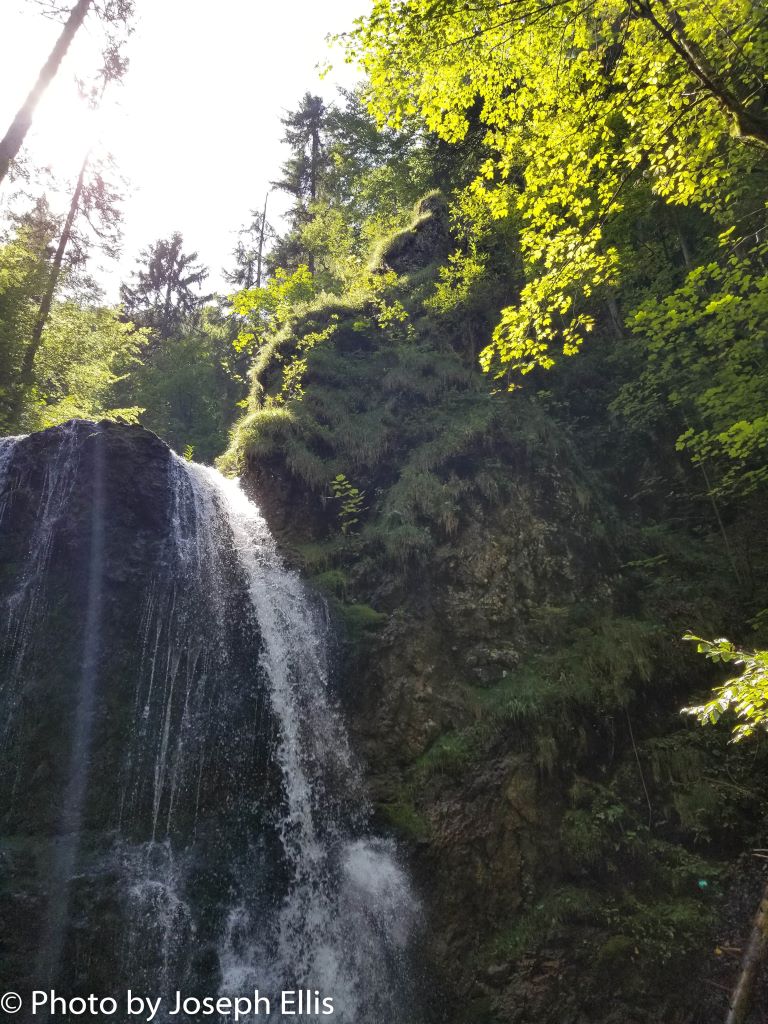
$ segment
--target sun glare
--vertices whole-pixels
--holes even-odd
[[[336,0],[328,7],[306,0],[297,0],[297,18],[286,20],[277,6],[254,4],[252,0],[218,0],[216,20],[205,18],[202,7],[187,0],[136,0],[136,14],[126,53],[131,62],[124,82],[109,87],[101,112],[95,116],[79,98],[75,75],[89,79],[99,66],[102,40],[99,19],[89,17],[39,106],[24,151],[32,167],[49,168],[55,178],[53,204],[62,207],[87,150],[93,145],[95,156],[112,155],[124,182],[124,258],[110,266],[110,295],[130,270],[137,253],[152,240],[180,229],[193,247],[207,253],[214,279],[229,260],[240,226],[248,219],[250,210],[260,204],[286,154],[281,142],[281,119],[309,88],[332,102],[336,84],[352,85],[356,74],[339,60],[332,75],[320,82],[315,67],[328,61],[327,32],[346,29],[369,5],[370,0]],[[39,6],[26,0],[0,0],[0,134],[19,108],[61,30],[61,23],[41,16]],[[270,214],[279,223],[281,199],[272,195]]]
[[[82,97],[75,77],[76,73],[88,84],[89,75],[97,70],[100,60],[99,30],[86,22],[84,29],[74,41],[57,74],[39,103],[27,143],[30,156],[36,164],[49,168],[56,177],[66,179],[75,174],[87,150],[96,144],[104,118],[90,109]],[[61,30],[60,22],[42,17],[34,7],[25,7],[15,11],[3,11],[3,30],[0,46],[0,90],[4,117],[10,117],[20,105],[34,80],[35,74]]]
[[[60,82],[58,87],[54,86],[40,107],[36,136],[41,149],[41,159],[56,175],[67,177],[74,173],[89,149],[97,144],[104,116],[89,108],[85,101],[79,96],[74,83]]]

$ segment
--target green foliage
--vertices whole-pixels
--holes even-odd
[[[481,283],[488,272],[488,260],[486,255],[480,251],[476,240],[472,238],[468,252],[457,250],[449,255],[447,265],[440,267],[440,280],[435,290],[434,296],[428,301],[428,306],[438,312],[445,313],[464,305],[471,299],[474,289]]]
[[[727,734],[720,731],[693,731],[685,729],[648,739],[643,744],[644,762],[647,766],[647,781],[654,791],[654,803],[663,817],[679,822],[680,828],[692,836],[697,847],[703,849],[725,839],[733,841],[760,802],[759,772],[755,772],[754,750],[727,747]]]
[[[661,631],[655,623],[628,617],[615,617],[598,608],[585,616],[582,611],[542,606],[535,613],[545,630],[541,650],[526,660],[524,665],[491,688],[477,692],[473,698],[485,717],[497,720],[530,721],[547,715],[554,723],[559,719],[567,721],[577,708],[591,711],[614,711],[624,707],[649,684]]]
[[[241,290],[230,297],[231,306],[241,325],[233,346],[238,354],[244,352],[252,356],[270,335],[275,334],[288,320],[295,310],[315,296],[316,290],[313,276],[306,265],[301,265],[292,273],[278,267],[265,286]]]
[[[592,893],[574,886],[564,886],[551,891],[525,913],[516,915],[515,923],[494,937],[486,954],[495,958],[501,956],[514,960],[526,952],[534,950],[553,936],[566,925],[582,922],[592,923],[599,912],[599,904]]]
[[[768,276],[755,270],[755,258],[762,264],[768,251],[761,243],[748,258],[733,254],[723,264],[711,262],[691,270],[682,286],[663,298],[647,297],[630,320],[648,356],[640,377],[625,386],[613,406],[637,424],[646,425],[660,414],[660,399],[677,411],[686,427],[677,440],[677,449],[689,451],[694,462],[711,465],[721,479],[716,488],[722,492],[748,492],[766,482],[765,452],[768,442],[768,377],[763,356],[768,342],[765,325],[768,314]],[[722,239],[723,246],[730,243],[730,233]]]
[[[361,603],[345,603],[339,607],[352,636],[367,630],[380,628],[387,620],[388,616],[377,611],[368,605]]]
[[[26,430],[43,429],[75,417],[96,419],[104,417],[120,418],[135,422],[143,410],[137,405],[115,406],[121,398],[121,386],[128,374],[135,371],[147,341],[146,333],[122,321],[117,310],[106,308],[88,308],[71,301],[56,304],[52,309],[35,363],[35,382],[27,397],[25,409],[20,413],[19,425]]]
[[[328,569],[313,576],[313,583],[321,589],[331,593],[336,597],[342,600],[346,599],[347,592],[349,585],[349,579],[346,573],[339,569]],[[303,552],[306,562],[306,551]]]
[[[508,745],[513,734],[515,748],[528,750],[542,777],[549,777],[581,762],[588,749],[588,731],[595,715],[626,714],[625,708],[635,697],[650,693],[650,673],[659,638],[659,630],[651,623],[608,617],[595,610],[585,624],[583,614],[547,607],[538,610],[542,621],[548,624],[538,652],[532,654],[514,671],[506,672],[495,685],[467,688],[463,696],[474,717],[473,724],[442,734],[414,764],[414,776],[425,779],[444,774],[459,776],[470,770],[489,748],[503,737]]]
[[[198,253],[183,253],[183,236],[177,231],[167,239],[160,239],[141,252],[130,283],[122,284],[121,297],[127,316],[135,322],[156,332],[160,338],[166,340],[179,331],[185,323],[195,327],[203,307],[213,296],[201,294],[201,288],[208,275],[208,269],[198,263]]]
[[[0,247],[0,428],[5,432],[40,430],[74,417],[94,418],[115,417],[135,421],[141,412],[140,404],[125,392],[125,380],[137,367],[148,343],[147,332],[122,321],[119,311],[72,298],[53,303],[34,363],[31,384],[21,385],[22,360],[38,317],[40,297],[48,282],[50,270],[50,245],[58,229],[43,203],[30,213],[21,219]]]
[[[306,92],[296,110],[290,111],[281,119],[285,130],[282,141],[290,147],[291,155],[281,168],[281,178],[272,186],[292,196],[294,203],[289,215],[293,225],[287,234],[277,240],[269,259],[270,265],[293,268],[301,263],[307,264],[314,273],[315,267],[314,253],[304,245],[303,230],[311,226],[315,218],[314,204],[319,197],[322,179],[329,161],[324,139],[327,111],[323,98]]]
[[[696,717],[701,725],[716,724],[724,713],[733,712],[740,721],[732,727],[733,743],[754,735],[756,730],[768,730],[768,651],[760,650],[749,652],[739,649],[727,639],[705,640],[688,633],[684,639],[696,643],[698,652],[714,663],[740,667],[740,673],[713,690],[713,697],[702,705],[684,708],[683,712]]]
[[[414,773],[416,778],[423,781],[431,777],[444,774],[453,775],[462,773],[470,763],[475,749],[474,734],[464,731],[460,732],[452,731],[440,736],[414,764]]]
[[[627,797],[626,785],[607,786],[581,779],[571,788],[572,805],[563,816],[562,849],[566,862],[566,880],[530,901],[511,926],[495,937],[490,955],[517,958],[547,949],[564,948],[579,962],[583,956],[590,975],[619,971],[624,975],[634,972],[648,985],[652,977],[678,968],[681,962],[700,953],[701,944],[708,942],[713,906],[698,882],[703,877],[714,887],[723,871],[717,862],[707,861],[648,829]],[[579,944],[578,937],[590,936]]]
[[[453,466],[470,452],[479,450],[493,435],[497,407],[449,343],[433,335],[429,321],[419,330],[421,306],[405,296],[397,275],[390,274],[344,306],[328,298],[301,310],[264,348],[255,365],[249,413],[234,429],[227,464],[234,467],[245,459],[279,455],[295,476],[317,493],[326,493],[330,475],[334,497],[342,513],[342,528],[357,526],[364,503],[370,512],[360,532],[363,541],[384,548],[392,562],[403,567],[425,556],[440,536],[448,536],[457,530],[462,502],[477,486],[457,473]],[[386,477],[388,487],[374,496],[373,484]]]
[[[734,5],[728,0],[687,9],[684,15],[665,3],[657,13],[648,3],[629,8],[616,0],[535,4],[523,0],[512,7],[486,0],[477,5],[435,5],[427,11],[418,0],[377,0],[370,16],[359,21],[348,45],[370,76],[370,106],[380,121],[396,128],[415,116],[449,145],[464,141],[479,108],[485,154],[467,188],[471,196],[486,203],[492,217],[519,217],[525,278],[517,301],[502,311],[493,339],[482,355],[484,368],[504,372],[509,365],[522,372],[553,365],[555,348],[572,355],[596,324],[590,298],[616,283],[631,252],[609,229],[645,182],[668,204],[696,203],[724,220],[735,216],[746,175],[764,159],[768,123],[763,105],[746,100],[768,44],[759,4],[746,0]]]
[[[227,369],[226,361],[231,348],[231,333],[212,308],[203,312],[198,326],[168,338],[157,339],[140,365],[136,366],[124,384],[125,393],[143,409],[141,420],[180,454],[191,444],[197,459],[206,462],[212,461],[226,444],[230,422],[242,391]]]
[[[338,515],[342,534],[347,535],[354,526],[359,523],[365,497],[365,493],[353,486],[343,473],[339,473],[330,483],[334,498],[338,501]]]
[[[57,226],[46,205],[42,203],[17,225],[4,239],[0,249],[0,429],[5,432],[19,429],[18,412],[12,408],[15,404],[23,354],[31,337],[37,313],[39,298],[44,292],[50,269],[50,246],[55,236]]]
[[[341,621],[344,639],[352,650],[358,649],[372,639],[375,635],[388,621],[388,614],[376,611],[373,607],[364,603],[337,599],[333,602],[333,606]]]
[[[331,474],[369,471],[389,447],[388,435],[401,426],[402,418],[393,406],[421,394],[433,397],[452,383],[465,388],[471,376],[446,345],[437,352],[432,337],[417,338],[415,319],[421,309],[419,294],[405,288],[396,273],[375,276],[365,275],[344,299],[320,295],[313,304],[294,304],[294,314],[261,346],[254,368],[254,384],[247,429],[253,452],[276,439],[275,403],[288,405],[291,415],[279,419],[286,431],[281,441],[293,466],[306,466],[306,482],[315,489],[325,485],[329,475],[319,473],[314,450],[323,447]],[[307,402],[293,385],[294,375],[299,377],[302,392],[311,384]],[[235,453],[246,437],[239,427],[233,437]],[[413,416],[413,402],[401,409],[406,416]],[[306,448],[302,458],[297,450],[299,444]],[[380,400],[383,384],[387,404]]]
[[[309,266],[320,290],[337,293],[354,288],[365,268],[370,250],[378,238],[401,224],[403,211],[430,187],[430,160],[414,129],[380,130],[363,103],[363,89],[350,92],[340,90],[340,101],[327,107],[320,98],[306,93],[295,110],[286,115],[284,140],[293,153],[282,169],[282,178],[275,185],[293,197],[294,204],[288,216],[289,229],[273,246],[268,259],[270,268]]]

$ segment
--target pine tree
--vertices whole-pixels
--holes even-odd
[[[270,255],[270,265],[293,269],[305,262],[314,273],[314,255],[302,246],[301,231],[314,217],[312,206],[319,196],[323,179],[329,165],[325,142],[327,110],[322,98],[306,92],[296,111],[290,112],[281,120],[284,127],[283,141],[292,148],[291,156],[281,167],[281,179],[272,183],[273,187],[289,194],[295,199],[289,214],[290,230],[275,246]]]
[[[121,296],[127,318],[139,325],[155,330],[162,339],[170,338],[186,321],[195,321],[203,306],[212,296],[200,294],[200,287],[209,275],[209,269],[198,263],[198,252],[184,254],[182,234],[176,231],[169,239],[160,239],[142,252],[138,261],[138,269],[132,274],[132,282],[121,285]]]

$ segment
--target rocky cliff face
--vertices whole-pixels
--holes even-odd
[[[346,640],[345,702],[382,819],[410,844],[430,922],[429,961],[449,993],[434,1019],[455,1022],[615,1022],[720,1020],[740,957],[722,909],[733,896],[737,857],[763,835],[762,752],[727,751],[727,735],[694,729],[681,720],[678,709],[710,681],[679,639],[692,624],[705,633],[745,622],[765,598],[763,583],[747,596],[731,572],[713,514],[691,473],[673,456],[623,432],[610,413],[599,338],[590,355],[519,393],[494,392],[476,366],[476,336],[490,327],[482,295],[434,301],[439,261],[448,233],[439,207],[418,210],[414,225],[381,253],[382,283],[358,300],[320,302],[297,316],[258,358],[250,411],[236,431],[229,460],[240,467],[293,560],[330,596]],[[738,564],[749,564],[750,579],[765,579],[766,548],[753,544],[756,507],[729,513],[729,539]],[[343,502],[353,485],[359,498],[352,521]],[[301,393],[290,390],[300,372]]]
[[[270,464],[271,497],[264,500],[298,561],[307,557],[321,587],[329,588],[347,638],[344,698],[354,737],[365,758],[381,820],[407,843],[428,910],[427,960],[448,995],[434,1015],[437,1021],[594,1022],[720,1021],[761,885],[759,867],[747,878],[737,856],[761,830],[761,752],[726,751],[726,738],[686,728],[677,711],[698,685],[697,666],[677,652],[679,627],[665,628],[666,602],[659,598],[659,623],[628,583],[621,563],[627,549],[609,514],[587,503],[569,476],[508,451],[512,485],[504,498],[467,504],[461,525],[418,570],[404,573],[379,555],[378,571],[365,545],[350,541],[318,568],[317,511],[303,518],[311,498],[305,490],[285,505],[279,497],[297,486],[291,474]],[[362,602],[379,615],[361,630],[356,623]],[[257,490],[265,487],[266,469],[256,461],[250,470]],[[735,903],[744,910],[733,939]],[[328,568],[342,566],[344,585]],[[751,1019],[759,1021],[765,990]]]

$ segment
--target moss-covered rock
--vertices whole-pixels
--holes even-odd
[[[731,576],[714,519],[689,472],[671,457],[658,458],[649,484],[649,453],[613,420],[599,338],[592,355],[513,392],[492,388],[475,363],[477,335],[490,330],[489,297],[462,293],[450,307],[433,300],[446,281],[438,269],[451,245],[441,202],[436,197],[421,209],[415,222],[380,248],[374,277],[343,310],[335,298],[297,315],[256,366],[250,411],[236,431],[229,461],[242,469],[292,557],[349,607],[369,606],[387,620],[349,634],[343,695],[382,818],[409,841],[429,912],[432,966],[457,993],[449,1021],[585,1022],[707,1019],[719,1019],[716,999],[702,1000],[702,976],[710,968],[702,947],[717,940],[719,902],[729,886],[728,860],[759,835],[766,807],[757,783],[765,758],[727,755],[721,737],[690,732],[677,710],[704,681],[678,637],[695,622],[705,630],[748,619],[767,600],[764,586],[749,596]],[[331,482],[340,473],[364,495],[358,525],[344,533]],[[730,525],[730,544],[746,551],[752,542],[752,513],[747,508]],[[301,359],[301,393],[285,388],[286,368]],[[763,541],[749,551],[754,564],[767,564]],[[606,978],[622,990],[613,1003],[605,998]],[[744,798],[726,799],[725,790],[735,783]]]

